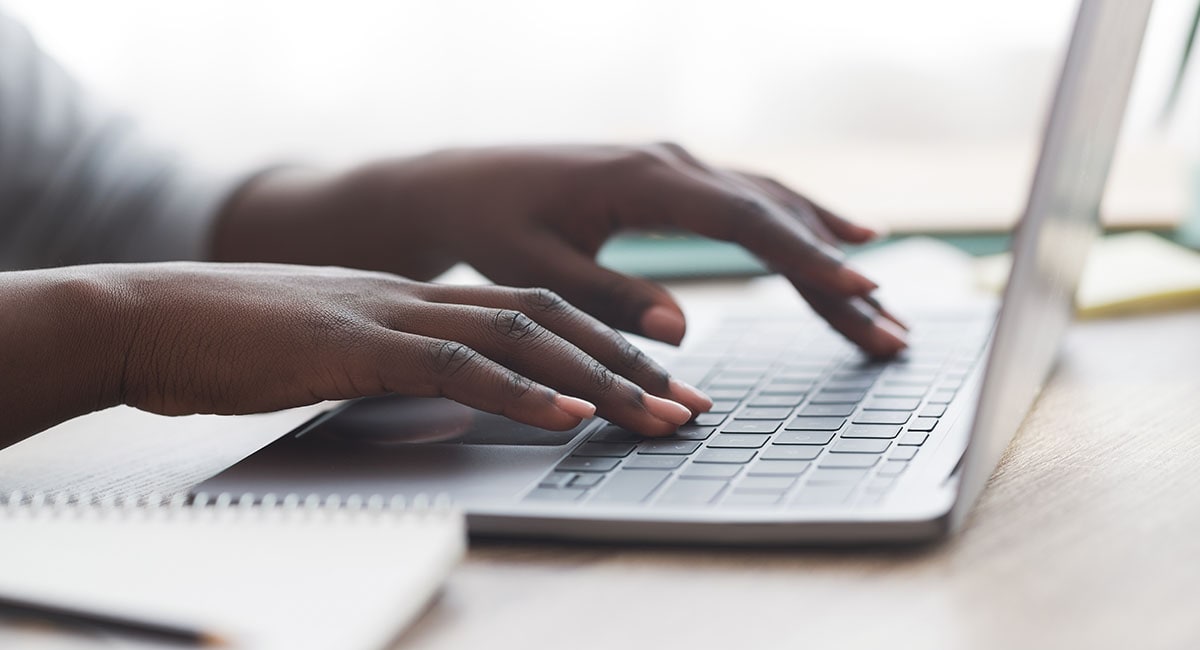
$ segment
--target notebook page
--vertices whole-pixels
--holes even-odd
[[[149,508],[78,506],[0,506],[0,593],[62,605],[195,627],[233,640],[236,648],[365,650],[383,648],[421,611],[465,549],[465,531],[461,514],[447,510],[415,509],[407,512],[390,508],[266,507]]]

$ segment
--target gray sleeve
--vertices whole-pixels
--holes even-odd
[[[205,259],[211,227],[222,205],[245,177],[212,175],[185,165],[180,159],[141,140],[128,119],[97,105],[61,67],[40,50],[25,28],[0,10],[0,270],[86,263]]]

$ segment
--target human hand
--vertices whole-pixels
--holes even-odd
[[[905,327],[870,296],[878,285],[847,266],[836,244],[869,240],[874,233],[834,214],[770,178],[710,167],[674,144],[641,147],[547,147],[452,150],[415,158],[375,163],[336,177],[303,174],[268,176],[245,192],[224,218],[215,249],[218,259],[266,259],[291,262],[334,264],[391,271],[414,277],[429,277],[462,260],[498,283],[516,286],[546,286],[611,326],[677,345],[684,336],[686,322],[678,305],[662,286],[599,267],[594,257],[607,239],[621,230],[677,229],[740,244],[785,276],[817,313],[870,354],[888,357],[904,347]]]
[[[73,303],[60,311],[81,320],[103,358],[86,365],[99,381],[84,401],[94,409],[121,403],[168,416],[196,413],[240,414],[268,411],[325,401],[391,393],[448,397],[469,406],[548,429],[568,430],[594,414],[645,435],[666,435],[712,403],[703,394],[675,379],[618,333],[546,290],[497,287],[458,287],[415,282],[387,274],[338,268],[256,264],[209,264],[173,263],[82,267],[55,270],[45,277],[71,277]],[[69,340],[30,342],[43,359],[56,347],[70,351]],[[23,307],[48,309],[64,300],[52,293]],[[5,374],[24,383],[36,368],[9,367]],[[7,419],[31,405],[8,405]],[[54,418],[58,421],[80,413],[65,413]]]

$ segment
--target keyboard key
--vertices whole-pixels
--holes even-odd
[[[763,370],[745,369],[726,369],[716,375],[711,383],[714,385],[724,382],[753,381],[759,380],[763,374]]]
[[[722,433],[707,442],[706,446],[710,448],[742,448],[746,449],[751,448],[756,449],[764,446],[770,437],[769,435],[747,434],[732,434]]]
[[[751,475],[741,480],[736,486],[736,491],[760,491],[781,492],[785,491],[795,483],[796,478],[792,476],[757,476]]]
[[[773,364],[771,361],[764,359],[733,359],[728,361],[724,367],[728,370],[755,370],[761,373],[771,368]]]
[[[885,366],[871,366],[861,365],[853,367],[849,365],[833,373],[831,377],[831,381],[850,381],[870,379],[874,381],[879,377]]]
[[[806,417],[802,416],[793,419],[784,429],[791,431],[836,431],[840,429],[846,421],[843,417]]]
[[[953,401],[956,391],[950,390],[939,390],[933,392],[930,396],[928,401],[932,404],[947,404],[952,401]]]
[[[888,457],[889,460],[895,460],[908,461],[915,457],[920,447],[908,446],[905,447],[897,447]]]
[[[841,437],[846,438],[894,438],[898,436],[901,430],[901,426],[885,425],[859,425],[851,424],[845,431],[841,433]]]
[[[918,415],[921,417],[941,417],[945,412],[947,407],[943,404],[929,404],[922,408]]]
[[[744,399],[749,393],[749,389],[718,389],[707,387],[704,391],[712,400],[730,400],[739,401]]]
[[[727,389],[750,390],[759,382],[755,379],[717,379],[710,382],[709,385],[712,389]]]
[[[835,436],[834,432],[828,431],[783,431],[773,439],[773,445],[823,445],[828,443]]]
[[[796,368],[790,368],[782,371],[771,380],[775,383],[789,383],[794,384],[809,383],[813,383],[819,380],[822,374],[820,370],[811,369],[807,370]]]
[[[805,461],[815,459],[821,452],[823,447],[815,445],[782,445],[777,442],[766,449],[760,454],[760,458],[771,460],[800,460]]]
[[[618,466],[619,460],[611,458],[594,458],[576,457],[572,456],[565,459],[559,463],[557,469],[562,471],[579,472],[607,472]]]
[[[693,425],[683,425],[672,434],[671,438],[686,440],[705,440],[709,438],[716,429],[713,427],[705,427]]]
[[[855,489],[854,483],[843,484],[826,484],[816,485],[810,484],[801,488],[790,501],[789,506],[798,508],[838,506],[846,502]]]
[[[805,393],[791,393],[793,394],[760,395],[754,398],[749,402],[749,406],[755,408],[782,407],[795,407],[804,399]]]
[[[735,420],[760,420],[781,421],[787,418],[791,413],[791,408],[769,407],[752,407],[744,409],[735,416]]]
[[[874,390],[874,396],[884,398],[919,398],[924,396],[926,392],[926,388],[919,386],[891,385],[886,384]]]
[[[686,457],[682,456],[660,455],[638,455],[626,462],[623,466],[624,469],[664,469],[668,470],[678,468],[686,461]]]
[[[727,416],[725,414],[715,413],[701,413],[693,418],[691,424],[703,426],[714,426],[719,425],[724,422]]]
[[[588,503],[613,503],[634,504],[644,502],[671,473],[667,471],[645,470],[620,470],[609,477],[594,493]]]
[[[726,481],[710,480],[703,481],[676,481],[665,489],[656,501],[657,504],[672,505],[705,505],[714,501],[726,485]]]
[[[823,457],[818,466],[825,469],[838,468],[868,468],[872,467],[879,461],[879,457],[875,455],[863,454],[828,454]]]
[[[776,505],[782,498],[782,493],[759,492],[740,492],[735,490],[729,493],[722,501],[722,505],[733,506],[769,506]]]
[[[927,433],[917,432],[911,432],[911,431],[902,435],[897,442],[898,445],[905,446],[919,446],[923,444],[929,436]]]
[[[880,467],[878,471],[878,476],[882,477],[895,476],[900,475],[908,466],[908,461],[885,461]]]
[[[687,455],[692,453],[702,444],[698,441],[665,439],[644,440],[637,448],[637,453],[644,455]]]
[[[567,472],[552,472],[543,478],[538,487],[553,488],[560,488],[569,485],[573,479],[577,476],[575,473]]]
[[[911,422],[907,427],[907,431],[924,432],[929,432],[933,431],[939,421],[937,418],[919,417]]]
[[[789,395],[799,393],[809,393],[814,387],[814,382],[778,382],[780,383],[772,382],[762,388],[760,392],[765,395],[771,395],[780,394]]]
[[[868,473],[870,469],[834,468],[824,468],[818,467],[811,472],[808,478],[809,484],[822,483],[856,483],[865,477]]]
[[[586,442],[573,450],[572,455],[580,457],[598,457],[621,458],[626,456],[633,451],[635,445],[631,444],[605,443],[603,442]]]
[[[526,495],[525,499],[533,501],[564,501],[569,502],[578,500],[581,495],[586,492],[581,489],[559,488],[546,488],[538,487]]]
[[[747,420],[743,421],[735,421],[721,428],[721,433],[744,433],[748,434],[755,433],[769,434],[775,432],[780,426],[782,422],[755,420]]]
[[[793,460],[772,460],[760,459],[750,467],[747,473],[751,476],[797,476],[804,473],[811,465],[809,461]]]
[[[697,464],[693,463],[686,468],[680,476],[680,478],[687,479],[729,479],[734,477],[741,472],[743,466],[734,464]]]
[[[806,406],[799,411],[798,416],[803,417],[845,417],[850,415],[856,410],[856,404],[810,404]]]
[[[855,424],[892,424],[896,425],[903,424],[908,421],[910,417],[910,413],[902,411],[864,411],[850,420]]]
[[[862,401],[866,395],[866,391],[832,391],[822,390],[815,394],[811,400],[813,404],[856,404]]]
[[[856,453],[879,454],[887,450],[892,441],[885,439],[840,439],[829,450],[834,453]]]
[[[738,400],[714,400],[713,406],[706,412],[723,414],[731,412],[737,408],[740,403]]]
[[[879,397],[867,401],[863,406],[864,410],[901,411],[912,411],[917,409],[920,404],[920,399],[916,398],[885,398]]]
[[[741,464],[748,463],[756,454],[756,450],[740,449],[704,449],[694,459],[693,463],[722,463]]]
[[[575,488],[581,488],[586,489],[594,486],[603,480],[605,476],[604,474],[594,473],[585,473],[581,474],[577,474],[570,484],[570,487]]]
[[[610,442],[614,443],[637,442],[643,439],[643,436],[614,425],[610,425],[604,427],[590,436],[589,440],[596,442]]]
[[[864,391],[870,388],[876,381],[875,376],[861,376],[857,377],[842,379],[832,379],[823,386],[823,389],[834,391]]]

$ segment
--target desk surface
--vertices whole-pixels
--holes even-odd
[[[1200,401],[1200,316],[1200,312],[1083,323],[1071,330],[1059,370],[1019,434],[962,534],[941,544],[917,549],[829,550],[650,549],[493,542],[476,544],[450,581],[444,596],[396,646],[406,650],[555,647],[588,648],[640,647],[739,648],[749,647],[1078,648],[1200,648]],[[39,487],[107,490],[182,489],[266,443],[290,423],[305,419],[303,411],[247,419],[188,418],[164,431],[159,418],[116,409],[62,426],[0,453],[0,489]]]

